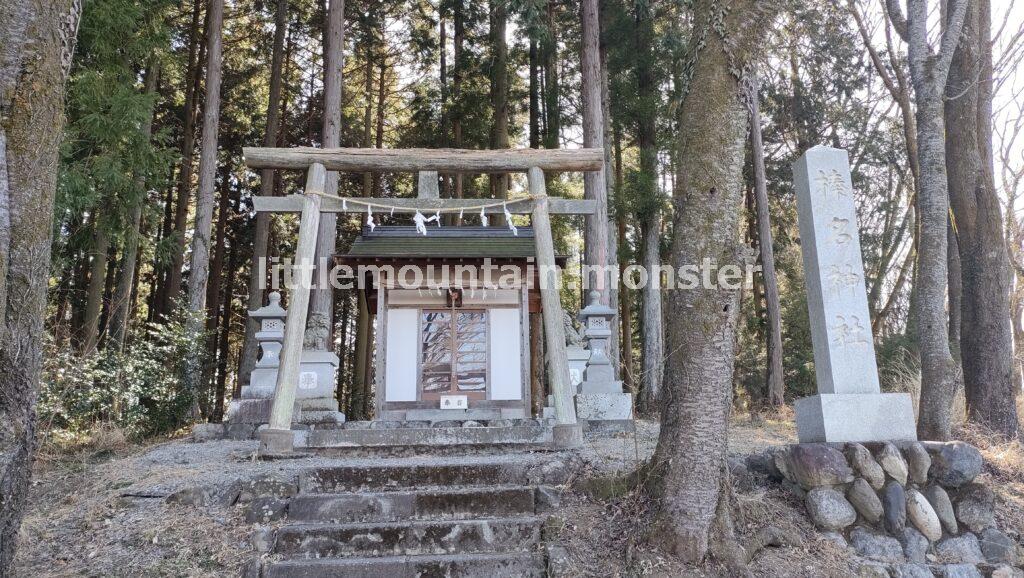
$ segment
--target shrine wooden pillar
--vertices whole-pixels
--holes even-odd
[[[308,170],[301,213],[292,289],[289,295],[285,332],[275,390],[271,408],[268,428],[260,433],[260,453],[290,453],[294,448],[294,435],[291,429],[306,325],[309,306],[322,201],[326,183],[326,169],[322,164],[313,163]]]
[[[559,448],[579,448],[583,442],[582,428],[577,421],[567,354],[563,311],[560,299],[560,272],[555,259],[544,173],[539,167],[533,167],[528,170],[528,182],[530,194],[534,201],[532,216],[539,278],[545,341],[549,362],[549,384],[553,399],[556,419],[552,442]]]

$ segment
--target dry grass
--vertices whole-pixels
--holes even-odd
[[[957,429],[955,437],[973,445],[981,451],[985,464],[983,473],[979,480],[987,485],[994,491],[996,498],[996,516],[999,527],[1008,531],[1024,532],[1024,446],[1020,439],[1008,441],[968,422]],[[1018,397],[1018,414],[1024,416],[1023,398]]]

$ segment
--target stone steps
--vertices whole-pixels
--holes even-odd
[[[545,448],[551,443],[552,431],[550,427],[534,425],[530,426],[496,427],[436,427],[380,429],[337,429],[317,428],[310,432],[306,444],[308,449],[383,448],[410,448],[435,449],[451,447],[509,445],[519,445]]]
[[[325,460],[328,464],[309,468],[299,474],[296,495],[266,498],[281,514],[276,519],[286,519],[279,528],[261,531],[258,549],[266,555],[245,575],[267,577],[385,576],[391,578],[430,576],[480,578],[496,576],[544,576],[547,562],[541,535],[547,512],[559,502],[557,486],[567,483],[576,459],[571,455],[552,452],[510,452],[498,445],[486,445],[489,455],[343,458]],[[263,502],[253,499],[253,507],[260,509]]]
[[[363,523],[368,522],[396,522],[406,520],[451,519],[466,519],[475,516],[501,516],[533,515],[536,511],[535,489],[531,487],[495,487],[491,488],[465,488],[438,490],[332,494],[311,494],[299,495],[292,499],[288,507],[288,519],[298,522]]]
[[[263,572],[264,578],[334,578],[340,576],[348,578],[405,578],[463,576],[494,577],[499,576],[538,577],[545,576],[545,560],[543,555],[532,553],[513,553],[509,554],[461,554],[430,556],[397,556],[373,558],[357,558],[314,560],[292,560],[270,564]]]
[[[320,559],[324,558],[423,555],[529,552],[538,544],[543,520],[535,516],[511,518],[489,518],[466,520],[424,520],[381,523],[317,524],[291,524],[279,530],[272,552],[292,558]]]
[[[570,465],[563,459],[539,459],[529,454],[517,455],[508,455],[499,460],[489,456],[484,459],[477,459],[473,456],[458,458],[407,460],[396,459],[317,468],[302,472],[299,481],[300,493],[337,493],[357,491],[396,490],[449,487],[527,485],[562,485],[568,478]]]

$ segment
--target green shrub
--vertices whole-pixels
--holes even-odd
[[[109,347],[84,357],[50,343],[45,357],[38,408],[43,430],[65,430],[76,433],[86,432],[99,423],[112,423],[124,429],[129,435],[139,438],[169,433],[179,429],[189,421],[195,395],[182,386],[182,366],[185,360],[202,358],[205,352],[202,335],[190,335],[185,322],[187,314],[179,312],[169,322],[148,326],[145,338],[135,340],[121,352]]]

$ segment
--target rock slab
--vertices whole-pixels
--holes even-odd
[[[848,490],[846,496],[848,500],[865,520],[873,524],[878,522],[882,517],[884,510],[882,503],[878,496],[867,481],[863,478],[856,478]]]
[[[960,536],[946,538],[938,542],[935,547],[936,552],[942,561],[953,564],[977,564],[985,562],[984,556],[980,547],[979,541],[975,535],[970,533],[966,533]]]
[[[858,526],[851,531],[851,544],[861,557],[883,562],[904,562],[903,548],[899,541],[889,536],[874,534],[862,527]]]
[[[965,485],[957,492],[955,510],[957,519],[975,533],[995,525],[994,514],[994,494],[986,485],[975,483],[970,483]]]
[[[790,447],[788,459],[788,468],[797,483],[807,490],[819,487],[840,485],[853,481],[853,472],[842,453],[836,449],[825,444],[798,444]]]
[[[906,525],[907,512],[905,491],[902,485],[895,481],[889,481],[883,490],[882,495],[882,500],[884,508],[884,517],[885,527],[888,532],[894,535],[900,535]]]
[[[931,475],[935,481],[945,487],[952,488],[957,488],[971,482],[980,474],[982,467],[982,457],[979,451],[969,444],[958,441],[951,442],[926,442],[922,444],[932,457]]]
[[[948,533],[953,534],[959,533],[958,525],[955,514],[954,508],[947,492],[940,485],[932,485],[925,489],[925,495],[935,511],[943,527]]]
[[[840,492],[830,488],[815,488],[807,493],[806,504],[812,521],[820,528],[827,531],[841,530],[853,524],[856,520],[856,511]]]
[[[846,453],[848,460],[853,466],[857,474],[864,478],[871,486],[875,490],[880,490],[884,487],[885,479],[885,472],[867,449],[863,445],[856,443],[852,443],[847,446]]]
[[[879,452],[878,456],[878,461],[885,472],[893,479],[900,483],[900,485],[906,486],[908,477],[908,469],[907,464],[900,452],[892,443],[886,443]]]
[[[907,491],[907,513],[909,518],[916,528],[930,541],[938,541],[942,536],[942,528],[941,523],[937,515],[925,496],[915,489],[911,489]]]

